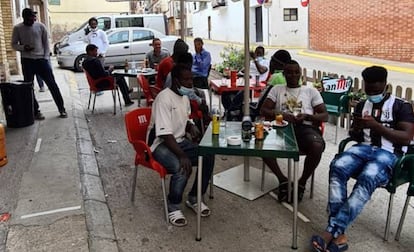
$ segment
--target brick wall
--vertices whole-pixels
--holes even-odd
[[[324,0],[312,0],[310,3],[310,32],[309,39],[310,49],[335,53],[372,57],[395,61],[414,62],[414,19],[413,15],[414,7],[414,0],[400,0],[396,1],[374,0],[349,0],[345,1],[333,0],[328,1]]]
[[[2,8],[1,15],[2,15],[3,27],[4,33],[0,33],[0,37],[4,38],[5,43],[7,62],[9,66],[10,74],[19,74],[19,68],[17,64],[16,52],[15,52],[11,46],[11,38],[13,26],[13,10],[11,4],[12,1],[8,0],[0,0],[1,8]],[[1,56],[3,56],[3,51],[1,51]]]
[[[5,36],[0,36],[0,81],[5,81],[9,79],[9,65],[7,60],[6,45],[6,41],[4,37]],[[0,18],[0,34],[4,34],[4,28],[3,15],[1,15]],[[3,13],[3,7],[1,3],[0,6],[0,13]]]

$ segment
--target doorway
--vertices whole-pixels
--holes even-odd
[[[211,40],[211,16],[208,16],[208,39]]]
[[[262,7],[260,6],[255,8],[255,14],[256,32],[256,42],[263,42],[263,22],[262,11]]]

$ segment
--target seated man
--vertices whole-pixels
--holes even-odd
[[[158,70],[158,66],[161,61],[165,58],[169,57],[170,55],[167,49],[166,48],[162,48],[161,44],[161,40],[158,38],[154,38],[152,41],[152,45],[153,49],[146,54],[146,66],[144,67],[148,67],[153,69]],[[150,76],[149,75],[148,80],[151,85],[155,84],[156,80],[155,76]]]
[[[147,52],[146,56],[147,62],[147,66],[145,67],[149,67],[155,69],[158,64],[165,58],[171,56],[166,48],[162,48],[161,44],[161,40],[158,38],[154,38],[152,42],[152,46],[153,48],[151,51]]]
[[[193,78],[193,85],[197,88],[208,89],[209,85],[208,84],[208,77],[211,65],[211,57],[210,53],[203,48],[203,40],[198,37],[194,39],[194,44],[195,52],[193,56],[192,68]]]
[[[278,85],[282,85],[280,84],[286,85],[286,81],[283,75],[283,70],[284,66],[287,62],[291,60],[291,57],[288,51],[284,50],[277,50],[273,55],[269,64],[269,72],[267,82],[268,85],[272,85],[273,86]]]
[[[301,178],[299,179],[298,200],[302,200],[307,180],[312,174],[318,165],[325,147],[325,143],[318,128],[322,122],[327,121],[328,115],[324,102],[320,94],[315,88],[307,86],[302,86],[298,83],[301,76],[301,69],[299,65],[296,61],[292,60],[287,62],[284,68],[284,76],[288,85],[277,85],[271,89],[260,110],[261,114],[270,120],[275,120],[275,114],[279,113],[283,115],[283,119],[293,124],[298,143],[299,150],[306,155],[303,172]],[[275,158],[262,158],[267,165],[277,177],[279,181],[278,196],[278,201],[288,201],[288,180],[281,171]],[[301,111],[295,116],[294,111]]]
[[[371,197],[376,188],[387,185],[391,177],[393,165],[397,159],[407,151],[407,146],[413,138],[414,130],[414,117],[411,104],[386,92],[387,72],[385,68],[378,66],[371,66],[362,71],[362,75],[365,85],[365,91],[368,99],[358,103],[355,110],[356,115],[349,133],[352,138],[359,142],[334,158],[330,164],[328,204],[330,214],[327,227],[321,236],[316,235],[312,237],[312,246],[315,251],[345,251],[348,247],[345,231],[362,210]],[[347,182],[351,176],[358,178],[351,193],[347,194]]]
[[[97,46],[93,44],[89,44],[86,48],[87,57],[84,61],[82,65],[85,70],[90,74],[93,79],[98,79],[102,77],[109,76],[113,70],[113,66],[109,67],[108,71],[105,70],[101,62],[96,55],[98,55]],[[124,78],[118,75],[115,80],[122,94],[124,100],[125,106],[129,106],[135,103],[131,100],[129,96],[130,91],[126,82]],[[108,82],[103,81],[98,88],[104,88],[110,85]]]
[[[187,53],[189,48],[185,41],[181,39],[177,39],[175,43],[174,44],[173,50],[173,54],[170,56],[163,59],[160,63],[158,67],[158,71],[156,81],[156,86],[161,89],[165,88],[165,83],[168,75],[173,67],[175,62],[177,62],[177,60],[182,54]]]
[[[151,146],[154,158],[166,168],[169,174],[172,174],[170,185],[170,191],[168,197],[168,210],[169,221],[176,226],[183,226],[187,224],[187,221],[181,210],[181,202],[185,187],[192,171],[192,166],[198,164],[198,145],[185,138],[186,132],[189,132],[193,138],[197,138],[200,133],[194,125],[189,119],[190,104],[187,96],[183,95],[183,88],[192,88],[192,76],[191,71],[188,67],[179,64],[173,67],[171,72],[172,78],[172,86],[161,91],[157,96],[153,104],[152,109],[151,121],[149,127],[150,132],[155,130],[155,139]],[[203,156],[202,194],[206,193],[208,185],[214,166],[214,155]],[[188,199],[185,204],[196,212],[197,209],[197,180],[195,180],[191,190],[188,195]],[[201,216],[205,217],[210,215],[210,210],[202,201],[201,208]]]
[[[264,58],[265,50],[263,46],[257,46],[254,52],[250,52],[250,77],[252,78],[259,77],[259,83],[267,80],[269,70],[268,68],[269,64],[268,60]],[[227,114],[227,119],[232,120],[236,119],[237,120],[241,118],[243,113],[240,109],[242,104],[243,97],[243,91],[236,91],[234,92],[225,92],[221,97],[223,106]],[[244,68],[240,72],[244,73]]]

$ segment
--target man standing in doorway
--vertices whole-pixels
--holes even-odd
[[[55,79],[49,60],[50,56],[50,51],[48,37],[48,33],[45,26],[42,23],[36,22],[36,12],[29,8],[25,8],[22,12],[23,22],[13,27],[12,40],[11,44],[14,50],[21,52],[21,62],[24,79],[27,82],[33,82],[35,74],[40,76],[44,81],[48,87],[56,105],[57,105],[61,118],[66,118],[67,114],[64,106],[64,102],[58,86]],[[34,114],[36,120],[43,120],[45,118],[39,109],[39,105],[36,99],[34,98]]]

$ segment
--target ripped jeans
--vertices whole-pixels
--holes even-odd
[[[386,186],[391,176],[393,166],[397,159],[396,155],[378,147],[361,144],[356,144],[344,152],[336,156],[330,165],[329,182],[329,200],[328,204],[330,215],[328,225],[326,231],[332,234],[334,238],[344,233],[346,229],[360,213],[365,205],[370,199],[376,188]],[[347,195],[347,182],[352,176],[357,180],[349,197]]]

